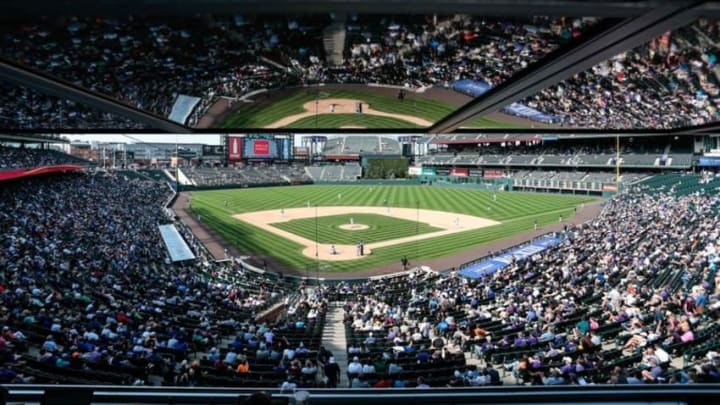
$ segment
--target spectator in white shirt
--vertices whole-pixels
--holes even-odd
[[[363,369],[363,365],[360,362],[359,358],[357,356],[353,358],[352,362],[348,364],[348,367],[347,372],[351,374],[362,374]]]

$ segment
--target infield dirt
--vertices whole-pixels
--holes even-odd
[[[235,215],[234,218],[251,224],[276,235],[295,242],[304,246],[302,252],[306,257],[315,258],[317,253],[317,259],[329,261],[358,260],[367,255],[371,255],[373,250],[378,248],[451,234],[496,225],[500,223],[488,219],[474,216],[440,211],[407,208],[354,206],[329,206],[318,208],[323,216],[329,216],[360,213],[382,215],[412,221],[418,221],[443,230],[373,243],[364,244],[364,256],[358,256],[356,245],[335,245],[335,254],[331,252],[332,248],[331,244],[317,244],[313,241],[293,233],[279,229],[270,224],[290,221],[296,219],[314,218],[316,211],[314,207],[308,207],[279,210],[258,211]]]
[[[423,127],[430,127],[433,123],[427,120],[417,117],[408,115],[389,113],[372,109],[370,105],[361,100],[345,99],[338,99],[323,99],[315,101],[306,102],[303,106],[305,112],[287,116],[265,127],[268,128],[281,128],[289,125],[294,122],[307,117],[311,117],[317,114],[347,114],[370,115],[387,117],[405,121]],[[362,104],[362,113],[356,113],[357,102]]]

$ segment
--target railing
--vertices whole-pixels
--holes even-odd
[[[304,391],[310,395],[305,403],[315,405],[326,405],[342,403],[346,405],[365,404],[411,404],[415,405],[434,404],[596,404],[681,405],[715,404],[720,396],[720,384],[693,384],[688,385],[609,385],[587,386],[516,386],[465,388],[445,388],[421,390],[413,389],[340,389],[332,390],[310,389]],[[122,404],[238,404],[240,399],[258,391],[226,388],[202,388],[130,387],[108,386],[82,386],[8,385],[8,403],[39,403],[47,395],[44,403],[71,403],[77,405],[93,403]],[[277,389],[267,391],[277,403],[297,403],[293,392],[283,392]],[[86,401],[61,402],[67,399],[84,397]],[[55,402],[51,400],[59,398],[60,402]]]

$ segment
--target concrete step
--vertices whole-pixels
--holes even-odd
[[[341,369],[341,376],[339,384],[340,387],[348,387],[348,382],[346,373],[348,361],[347,352],[347,343],[344,324],[342,323],[344,312],[343,307],[330,307],[326,316],[326,321],[322,336],[322,345],[333,354],[337,363]]]

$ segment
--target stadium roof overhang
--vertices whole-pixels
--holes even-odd
[[[662,136],[692,136],[692,134],[679,133],[675,134],[666,132],[652,132],[640,131],[636,132],[628,131],[599,131],[595,130],[591,131],[579,132],[575,130],[571,131],[543,131],[533,132],[521,130],[505,130],[503,131],[462,132],[465,134],[472,134],[485,135],[488,137],[482,138],[462,138],[453,140],[453,134],[439,135],[431,135],[428,139],[429,143],[436,144],[477,144],[496,143],[520,141],[526,142],[531,141],[553,141],[560,140],[567,141],[588,139],[627,138],[657,137]]]
[[[499,110],[513,102],[532,95],[596,64],[643,43],[666,32],[688,24],[700,17],[720,16],[720,2],[678,0],[618,1],[546,0],[542,1],[520,0],[418,0],[414,1],[386,0],[244,0],[186,0],[110,0],[99,2],[93,0],[63,1],[36,0],[6,5],[8,15],[72,15],[136,13],[163,15],[205,13],[220,13],[301,12],[403,13],[407,14],[464,12],[478,15],[501,16],[566,15],[607,17],[576,41],[551,53],[547,57],[460,108],[428,128],[394,131],[398,133],[426,133],[435,134],[465,132],[461,127],[469,121]],[[143,110],[132,107],[115,99],[7,61],[0,61],[0,80],[31,88],[42,93],[65,98],[102,111],[125,117],[154,129],[147,132],[163,131],[171,133],[205,133]],[[679,134],[702,134],[718,132],[720,124],[707,125],[660,132]],[[554,133],[554,129],[527,129],[533,133]],[[306,133],[332,133],[338,131],[311,129]],[[367,133],[375,131],[365,129],[352,131],[343,129],[347,133]],[[607,136],[607,129],[594,129],[594,133]],[[248,132],[252,129],[236,128],[232,130]],[[94,129],[76,131],[72,132],[99,132]],[[496,132],[492,130],[470,130],[474,132]],[[129,130],[132,134],[146,132],[141,130]],[[644,133],[653,133],[653,130],[639,130]]]
[[[624,17],[641,15],[662,6],[686,1],[669,0],[624,1],[620,0],[546,0],[542,1],[532,0],[329,0],[149,0],[64,0],[60,1],[46,0],[33,0],[4,5],[4,11],[9,15],[85,15],[138,13],[164,15],[185,15],[203,13],[277,13],[279,9],[284,13],[316,13],[339,12],[371,14],[384,14],[391,13],[406,14],[437,13],[441,14],[468,13],[479,15],[504,17],[542,15],[557,15],[607,17]],[[717,6],[707,6],[708,11],[719,11]]]
[[[720,134],[720,122],[712,122],[712,123],[690,127],[682,128],[672,131],[672,134],[676,134],[681,135],[681,134],[688,135],[701,135]]]

